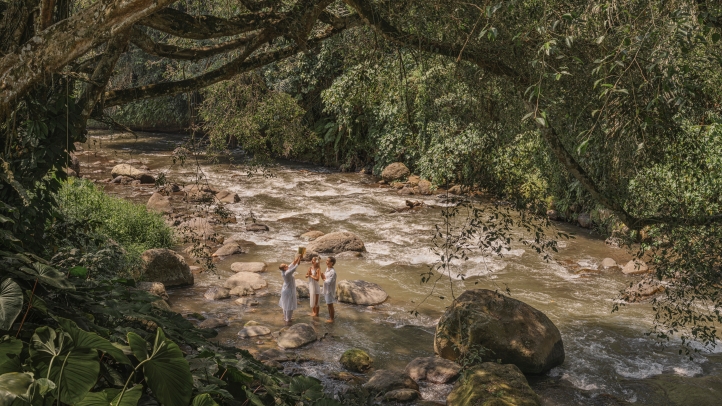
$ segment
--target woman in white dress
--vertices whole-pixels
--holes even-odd
[[[320,261],[319,257],[313,257],[311,260],[311,265],[305,277],[308,278],[308,285],[310,300],[310,304],[312,311],[311,316],[318,317],[319,313],[319,299],[320,293],[319,280],[321,273],[321,268],[319,262]]]
[[[320,274],[324,281],[324,285],[323,289],[326,303],[327,303],[329,314],[329,318],[325,321],[331,324],[334,320],[334,308],[333,304],[337,303],[336,292],[336,273],[333,267],[337,260],[333,257],[328,257],[326,261],[327,268],[324,274]]]
[[[279,266],[284,281],[281,292],[281,296],[279,302],[279,306],[283,309],[284,319],[287,325],[291,323],[293,310],[297,309],[297,295],[294,274],[297,267],[301,259],[299,254],[290,266],[284,263]]]

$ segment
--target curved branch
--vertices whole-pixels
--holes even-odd
[[[269,12],[263,12],[244,14],[228,19],[221,18],[209,15],[194,16],[171,8],[167,8],[156,13],[151,16],[140,21],[139,24],[179,37],[193,39],[209,39],[236,35],[253,31],[268,27],[281,20],[284,16]]]
[[[172,45],[157,43],[148,35],[138,28],[134,27],[131,38],[132,43],[147,53],[156,56],[182,60],[195,60],[207,58],[230,50],[237,49],[247,44],[251,41],[252,37],[243,37],[227,41],[217,45],[192,48],[184,48]]]

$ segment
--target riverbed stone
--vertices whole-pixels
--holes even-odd
[[[191,184],[185,186],[181,189],[187,201],[212,201],[218,191],[211,187],[207,185],[201,184]]]
[[[448,383],[454,380],[458,377],[461,370],[461,366],[453,361],[438,357],[420,357],[414,359],[406,366],[405,371],[410,377],[416,381],[428,381],[434,383],[443,384]]]
[[[164,214],[170,214],[173,210],[171,204],[170,197],[161,194],[157,192],[151,196],[146,204],[147,209]]]
[[[235,193],[228,190],[222,190],[215,194],[215,196],[220,202],[228,204],[238,203],[241,200],[239,196]]]
[[[649,268],[647,264],[640,260],[634,259],[636,260],[630,260],[622,269],[622,273],[629,275],[644,274],[649,272]]]
[[[194,217],[182,223],[178,227],[179,231],[186,236],[190,236],[202,239],[209,239],[216,234],[213,227],[207,219],[200,217]]]
[[[166,287],[189,285],[194,284],[194,278],[187,263],[184,261],[183,257],[171,250],[163,248],[151,249],[142,253],[141,257],[144,262],[142,279],[146,281],[151,282],[161,282]]]
[[[306,239],[304,240],[312,241],[324,235],[325,233],[316,230],[312,230],[301,235],[301,238]]]
[[[316,239],[308,244],[307,249],[307,253],[330,254],[334,254],[346,251],[353,251],[362,252],[366,251],[363,241],[356,235],[350,232],[331,232],[333,233],[326,234]]]
[[[432,184],[429,180],[422,179],[418,182],[418,186],[419,194],[424,195],[431,195],[432,193]]]
[[[214,329],[222,327],[228,326],[228,323],[226,321],[216,318],[208,318],[200,323],[199,326],[201,328]]]
[[[138,282],[135,287],[140,290],[146,291],[152,294],[160,297],[164,300],[169,300],[169,297],[166,291],[164,284],[160,282]]]
[[[230,297],[230,290],[226,288],[215,286],[211,287],[205,292],[204,297],[209,300],[219,300],[226,299]]]
[[[382,170],[381,176],[383,180],[390,183],[390,182],[403,179],[409,176],[410,172],[406,165],[400,162],[396,162],[389,165]]]
[[[601,263],[600,265],[602,269],[607,270],[612,270],[617,269],[620,267],[619,266],[615,260],[611,258],[604,258]]]
[[[665,290],[665,286],[658,280],[652,277],[646,277],[639,281],[634,283],[623,291],[622,298],[626,301],[631,303],[644,301],[659,293],[663,292]]]
[[[350,371],[362,373],[370,369],[373,363],[372,359],[366,351],[357,348],[353,348],[345,351],[342,355],[339,361],[343,367]]]
[[[460,353],[484,347],[492,352],[490,357],[503,363],[515,364],[524,373],[540,374],[563,363],[565,355],[560,332],[550,319],[542,312],[520,301],[488,289],[478,289],[464,291],[447,309],[438,322],[434,340],[434,352],[444,358],[455,361],[460,357]]]
[[[117,176],[113,178],[110,182],[110,183],[115,184],[120,184],[124,185],[129,184],[135,181],[132,177],[124,176],[120,175],[122,176]]]
[[[253,224],[248,224],[246,227],[246,231],[253,232],[260,232],[269,231],[269,227],[267,225],[259,223],[251,223]]]
[[[417,383],[403,371],[391,370],[382,370],[376,370],[367,383],[363,385],[367,390],[373,394],[382,395],[394,390],[403,389],[410,389],[418,391],[419,387]]]
[[[361,280],[355,280],[351,281],[347,280],[340,280],[337,285],[337,297],[339,301],[347,303],[370,306],[382,303],[388,298],[388,294],[377,284]]]
[[[139,180],[142,183],[146,184],[155,182],[155,178],[151,175],[144,171],[136,168],[131,165],[127,164],[119,164],[112,168],[111,172],[111,176],[114,178],[118,176],[124,176],[132,178],[135,180]]]
[[[289,360],[287,353],[283,350],[276,348],[266,350],[260,353],[256,358],[261,361],[266,360],[271,360],[279,362],[283,362]]]
[[[296,287],[297,295],[298,298],[309,298],[310,296],[310,292],[307,283],[307,281],[296,279],[295,283]]]
[[[220,258],[233,255],[237,255],[245,253],[241,245],[234,241],[235,242],[230,242],[225,244],[217,250],[211,255],[214,257],[218,257]]]
[[[261,273],[266,272],[268,267],[266,262],[234,262],[231,266],[231,270],[234,272],[244,272]]]
[[[592,226],[592,219],[589,213],[580,213],[577,218],[577,221],[580,226],[584,228],[591,228]]]
[[[233,296],[246,296],[255,295],[255,290],[252,286],[250,282],[245,281],[238,284],[229,291],[229,294]]]
[[[505,406],[541,406],[540,399],[531,388],[522,372],[513,364],[501,364],[490,362],[485,362],[467,371],[456,384],[447,398],[447,405],[452,406],[494,405]]]
[[[238,286],[246,285],[246,284],[255,290],[261,289],[267,286],[267,281],[260,276],[256,273],[246,272],[239,272],[234,275],[228,278],[224,285],[225,288],[232,289]]]
[[[263,336],[271,334],[270,328],[260,325],[251,326],[245,327],[238,332],[238,336],[241,338],[250,338],[259,336]]]
[[[410,402],[416,400],[421,397],[420,392],[416,390],[410,389],[399,389],[387,392],[384,396],[385,401],[404,403]]]
[[[290,349],[298,348],[317,340],[317,333],[311,325],[304,323],[299,323],[281,330],[278,339],[278,344],[281,348]]]

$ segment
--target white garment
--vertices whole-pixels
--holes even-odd
[[[284,315],[284,321],[289,322],[293,319],[292,318],[293,310],[285,310],[283,311]]]
[[[323,289],[324,293],[325,303],[330,304],[337,303],[336,292],[336,273],[334,268],[328,268],[325,272],[325,277]]]
[[[314,303],[316,296],[320,294],[320,289],[318,281],[311,277],[317,277],[321,269],[317,270],[311,266],[311,274],[313,276],[308,278],[308,285],[310,300],[310,305],[312,309],[314,307]]]
[[[279,306],[283,308],[284,311],[293,310],[297,309],[297,294],[294,275],[297,265],[291,265],[287,271],[281,271],[284,281],[281,292],[281,296],[279,302]]]

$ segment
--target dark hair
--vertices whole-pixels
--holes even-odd
[[[335,266],[336,261],[335,257],[331,256],[328,257],[328,258],[331,262],[332,267],[334,264]]]

